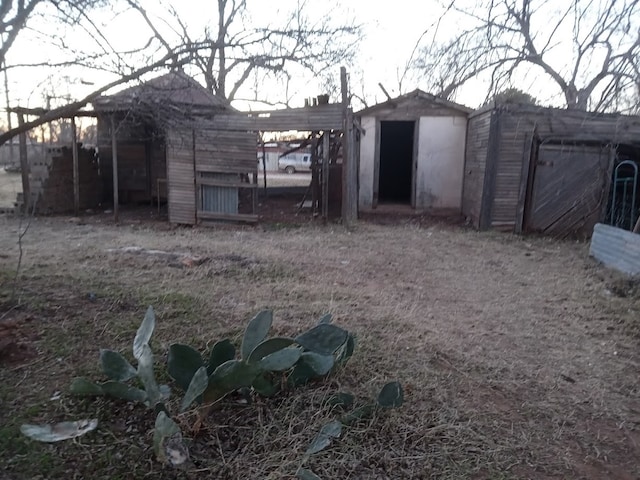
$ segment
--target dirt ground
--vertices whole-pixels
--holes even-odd
[[[236,340],[248,319],[263,308],[274,309],[276,334],[296,334],[328,311],[338,323],[358,335],[357,350],[348,366],[326,384],[310,387],[276,401],[259,401],[243,410],[233,406],[214,415],[204,432],[190,440],[194,466],[178,478],[292,478],[310,439],[332,413],[313,409],[330,388],[351,391],[361,398],[371,397],[384,382],[398,378],[405,388],[405,405],[351,429],[310,463],[320,478],[383,479],[631,479],[640,478],[640,319],[640,294],[636,283],[611,273],[588,258],[588,244],[469,230],[456,219],[392,214],[366,217],[351,232],[337,224],[319,225],[302,216],[292,217],[293,206],[286,202],[270,209],[271,216],[256,226],[174,227],[145,215],[123,215],[122,223],[114,226],[109,215],[97,214],[75,219],[57,217],[32,219],[22,240],[23,258],[17,284],[13,278],[19,256],[17,241],[26,224],[13,217],[0,216],[0,316],[6,342],[0,362],[0,462],[7,467],[1,478],[104,478],[166,478],[174,475],[155,462],[149,446],[153,415],[142,408],[107,400],[77,399],[67,393],[71,379],[82,374],[100,378],[97,362],[99,348],[114,348],[126,353],[148,303],[159,312],[153,347],[160,365],[171,342],[190,343],[203,351],[224,335]],[[98,430],[71,442],[39,445],[20,436],[19,424],[95,416],[101,421]],[[206,257],[205,263],[191,267],[162,258],[115,250],[133,246]]]

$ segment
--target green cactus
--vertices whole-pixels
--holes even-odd
[[[254,348],[250,354],[247,360],[250,363],[257,363],[265,357],[290,346],[294,343],[293,339],[285,337],[275,337],[263,341]]]
[[[241,347],[241,356],[243,360],[247,360],[254,348],[264,341],[272,324],[273,318],[272,310],[263,310],[256,315],[249,323],[244,334]]]
[[[215,343],[212,348],[210,353],[209,362],[207,366],[207,372],[209,376],[214,372],[217,367],[226,362],[235,358],[235,348],[229,339],[225,339]]]
[[[169,348],[167,363],[169,375],[173,378],[180,388],[186,391],[196,371],[204,365],[202,357],[200,353],[188,345],[176,344],[172,344]]]
[[[348,337],[348,333],[344,330],[332,324],[322,323],[295,338],[295,342],[302,346],[306,350],[318,353],[322,355],[331,355],[347,341]]]
[[[94,383],[84,378],[77,378],[73,380],[70,389],[71,393],[80,396],[96,396],[105,395],[132,402],[141,402],[151,408],[157,408],[169,397],[170,393],[168,386],[164,385],[159,386],[156,381],[153,368],[153,355],[148,343],[155,327],[155,315],[152,307],[149,307],[141,324],[136,333],[133,343],[133,355],[138,361],[137,370],[119,353],[111,350],[101,349],[100,354],[100,363],[105,374],[110,380],[100,384]],[[145,389],[143,390],[124,383],[136,377],[139,379]]]

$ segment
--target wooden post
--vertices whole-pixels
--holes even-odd
[[[6,63],[3,59],[4,86],[5,88],[5,101],[7,109],[7,131],[10,131],[12,128],[12,118],[10,106],[9,90],[7,69],[6,67]],[[9,141],[10,163],[11,167],[15,167],[14,144],[13,137]]]
[[[266,148],[264,140],[262,137],[262,132],[260,138],[262,150],[262,158],[263,172],[264,194],[265,199],[267,196],[267,183],[266,162]]]
[[[31,194],[29,176],[30,170],[27,155],[26,132],[21,132],[19,135],[19,153],[21,173],[23,194],[23,203],[24,213],[28,214],[31,206]],[[24,116],[21,112],[17,114],[19,127],[22,127],[24,123]]]
[[[77,137],[75,116],[72,116],[71,120],[72,138],[72,147],[73,169],[73,183],[74,205],[74,213],[77,217],[79,214],[80,206],[79,183],[79,167],[78,150]]]
[[[342,95],[343,115],[343,136],[342,153],[343,157],[342,168],[342,217],[344,224],[348,227],[354,225],[357,220],[358,209],[357,194],[357,170],[353,125],[353,118],[352,113],[349,107],[349,97],[346,68],[342,66],[340,70]]]
[[[322,158],[322,216],[325,223],[328,221],[329,189],[329,163],[330,135],[329,131],[323,131],[322,153],[323,151]]]
[[[311,183],[312,209],[312,213],[314,217],[320,209],[319,202],[319,198],[320,194],[318,186],[319,174],[319,165],[317,152],[318,146],[318,138],[317,140],[318,132],[313,131],[312,134],[311,144],[312,148],[311,152],[312,178]]]
[[[114,220],[117,224],[119,220],[119,211],[118,180],[117,146],[116,129],[115,124],[115,120],[114,115],[111,115],[112,158],[113,186],[113,206]]]

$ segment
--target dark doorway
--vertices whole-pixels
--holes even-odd
[[[415,121],[382,121],[380,135],[379,191],[378,196],[380,202],[411,203]]]

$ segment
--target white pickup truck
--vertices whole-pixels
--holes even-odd
[[[279,170],[283,170],[287,173],[292,174],[298,172],[309,172],[311,169],[311,155],[308,153],[292,153],[279,158],[278,165]]]

